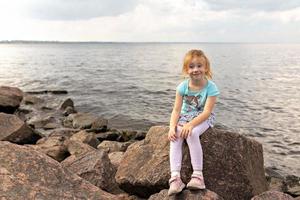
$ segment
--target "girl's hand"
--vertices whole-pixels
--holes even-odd
[[[168,135],[169,142],[170,141],[175,141],[177,138],[175,128],[170,128]]]
[[[192,131],[194,127],[192,124],[188,123],[186,125],[185,123],[180,133],[180,137],[185,138],[185,139],[192,134]]]

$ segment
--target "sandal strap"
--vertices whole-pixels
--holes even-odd
[[[180,177],[174,176],[176,177],[171,177],[169,181],[169,185],[170,184],[178,179]]]
[[[204,176],[193,175],[192,174],[191,178],[195,178],[201,180],[205,179],[202,177]]]

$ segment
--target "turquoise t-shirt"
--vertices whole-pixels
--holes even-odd
[[[190,79],[186,79],[177,86],[177,90],[179,93],[183,98],[183,102],[179,119],[179,124],[184,124],[190,121],[196,117],[201,113],[203,112],[206,101],[208,96],[216,96],[220,94],[220,93],[216,85],[213,81],[209,80],[207,82],[206,86],[202,89],[199,91],[193,91],[189,90],[188,84]],[[214,112],[212,112],[207,121],[209,125],[209,126],[213,127],[215,120],[215,116]]]

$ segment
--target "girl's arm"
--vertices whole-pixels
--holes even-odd
[[[176,93],[175,101],[171,116],[170,121],[170,130],[172,130],[176,131],[176,126],[180,115],[182,104],[183,98],[179,93],[177,90]]]
[[[209,118],[210,115],[213,110],[214,106],[216,102],[217,96],[209,96],[209,98],[208,96],[204,107],[204,111],[196,117],[191,121],[188,123],[194,127],[200,124]]]

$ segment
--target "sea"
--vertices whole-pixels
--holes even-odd
[[[31,91],[54,90],[68,90],[68,95],[58,95],[54,98],[61,99],[72,98],[78,111],[83,112],[89,112],[108,119],[110,127],[146,131],[153,125],[168,125],[174,101],[176,86],[184,79],[181,73],[183,58],[186,52],[192,49],[202,49],[210,60],[213,73],[213,79],[220,91],[215,108],[217,119],[216,126],[239,133],[249,138],[257,140],[263,145],[265,166],[270,168],[284,175],[289,174],[300,175],[300,44],[238,43],[150,43],[94,42],[0,42],[0,85],[4,85],[18,87],[25,92]]]

